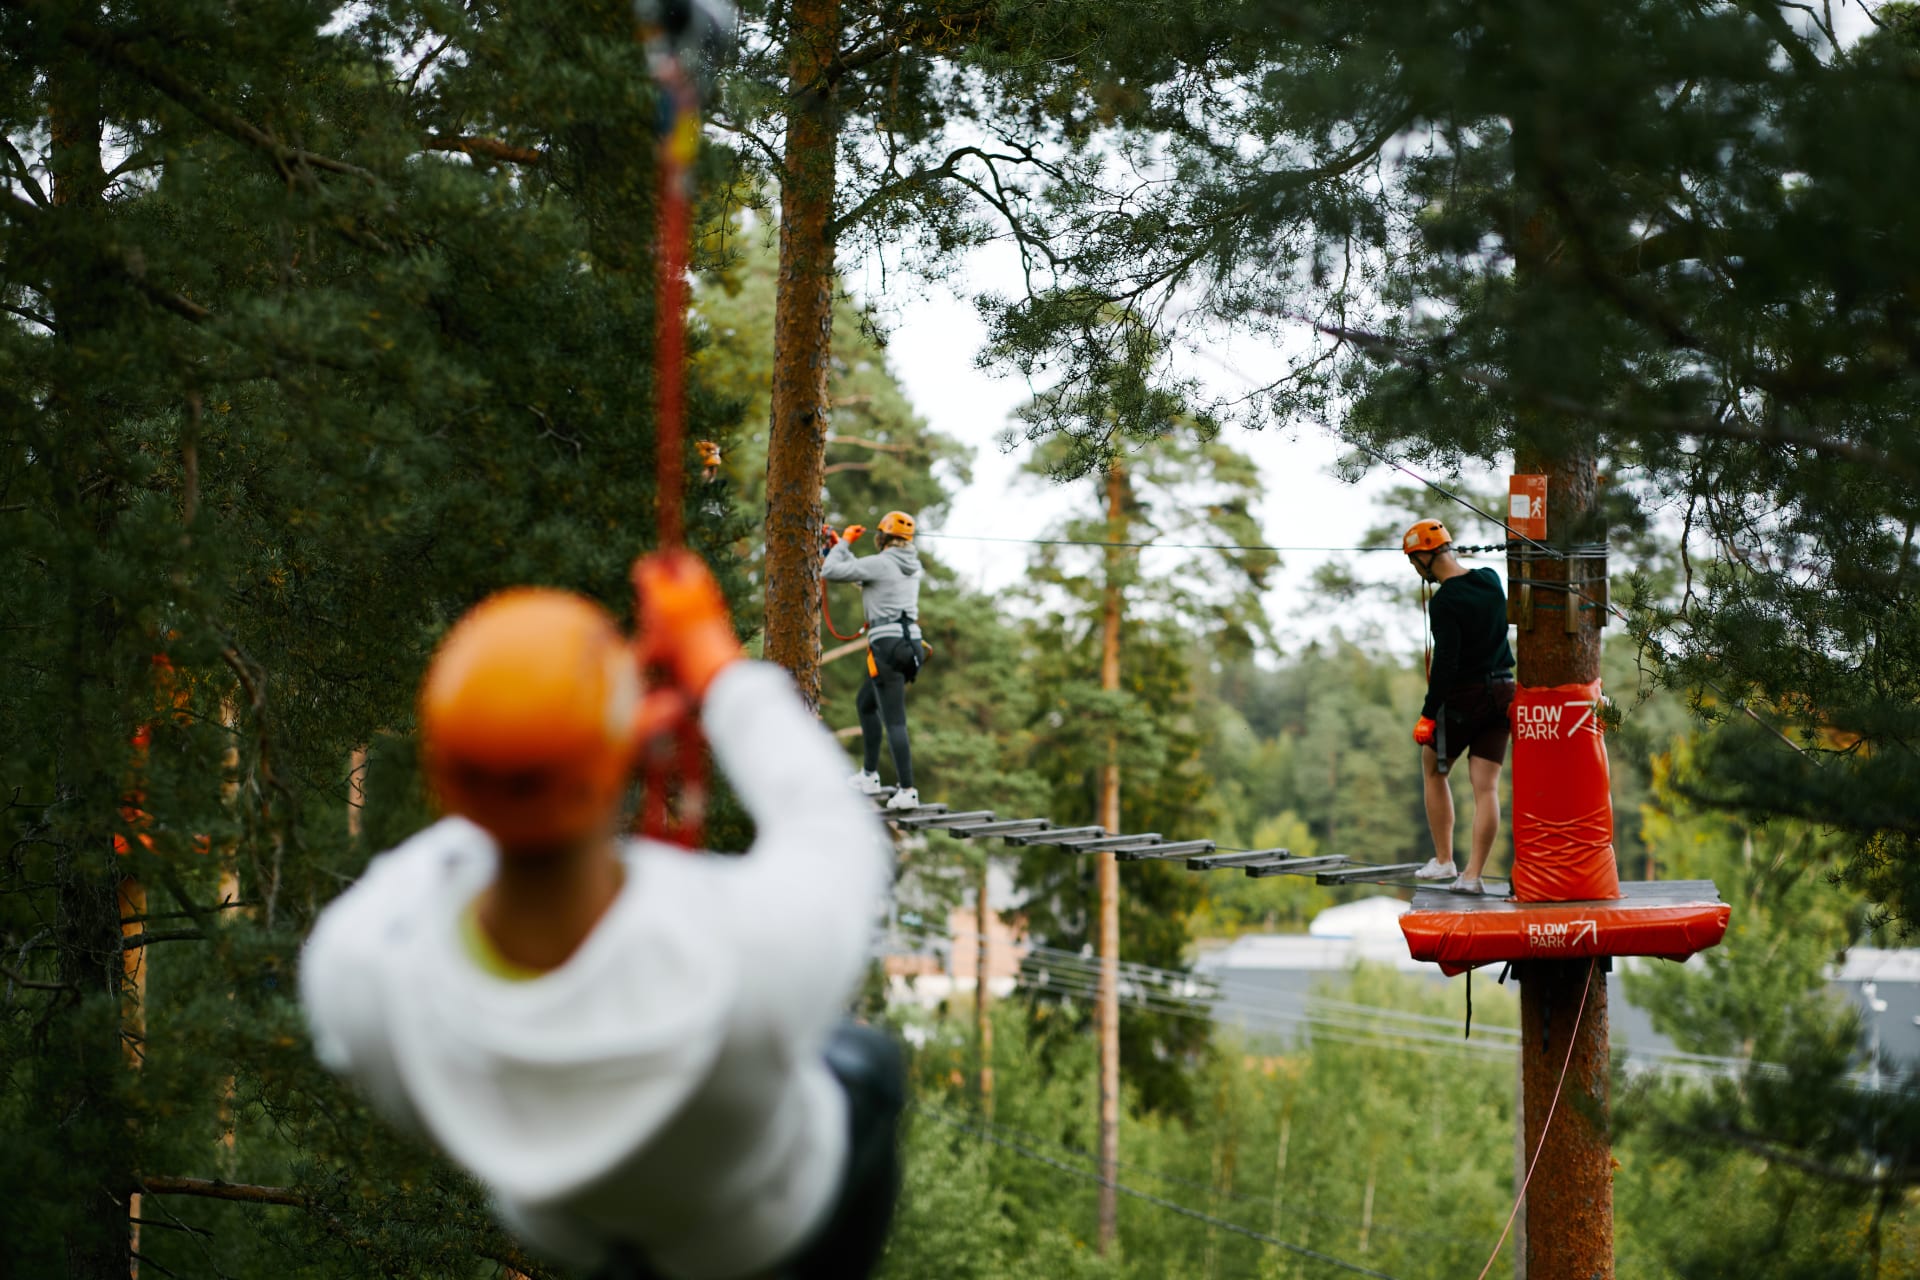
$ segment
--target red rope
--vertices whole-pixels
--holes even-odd
[[[1485,1280],[1507,1239],[1522,1204],[1547,1139],[1570,1064],[1591,986],[1591,980],[1597,961],[1591,958],[1578,1013],[1568,1040],[1567,1053],[1541,1133],[1526,1174],[1495,1249],[1476,1280]],[[1524,1114],[1517,1120],[1524,1125]]]
[[[859,639],[865,635],[867,629],[864,623],[853,635],[844,635],[837,631],[831,616],[828,594],[828,583],[824,578],[821,583],[821,604],[823,620],[830,635],[837,640],[850,642]]]
[[[676,61],[663,70],[661,89],[671,99],[671,123],[660,141],[661,193],[658,218],[658,286],[656,328],[656,469],[657,527],[661,549],[678,548],[684,541],[683,509],[685,484],[684,417],[685,316],[688,301],[688,264],[690,255],[692,190],[689,149],[682,131],[697,127],[698,101],[693,86]]]
[[[655,345],[656,429],[656,516],[659,548],[676,550],[684,543],[685,443],[684,414],[685,320],[692,225],[692,161],[698,145],[698,97],[692,81],[674,58],[658,68],[660,90],[666,97],[666,127],[659,140],[660,194],[656,259],[659,267]],[[707,785],[706,750],[696,717],[689,712],[673,730],[644,746],[642,767],[644,794],[639,826],[647,837],[696,849],[703,844]]]

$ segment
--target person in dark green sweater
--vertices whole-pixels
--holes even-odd
[[[1450,880],[1453,891],[1483,893],[1482,873],[1498,831],[1500,817],[1498,787],[1509,740],[1508,712],[1514,694],[1513,656],[1507,640],[1506,600],[1500,579],[1491,568],[1466,569],[1453,550],[1451,535],[1438,520],[1417,521],[1403,536],[1403,550],[1422,580],[1438,584],[1428,609],[1433,641],[1426,695],[1413,737],[1422,747],[1425,807],[1435,854],[1415,875],[1422,880]],[[1474,805],[1471,854],[1464,870],[1456,870],[1453,846],[1455,811],[1448,777],[1440,762],[1452,763],[1463,750],[1468,754]]]

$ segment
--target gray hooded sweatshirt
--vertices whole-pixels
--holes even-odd
[[[907,638],[918,639],[917,606],[921,576],[917,551],[911,543],[896,543],[885,550],[864,558],[856,556],[845,541],[834,544],[823,561],[822,576],[826,581],[860,583],[862,598],[869,639],[902,636],[901,616],[908,618]]]

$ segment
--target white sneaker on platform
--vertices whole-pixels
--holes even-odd
[[[909,787],[897,789],[895,793],[888,801],[886,807],[889,811],[914,809],[920,807],[920,802],[917,789]]]
[[[1443,863],[1435,858],[1430,858],[1428,862],[1414,873],[1415,878],[1421,880],[1447,880],[1455,878],[1460,874],[1452,861]]]
[[[1469,877],[1463,873],[1448,887],[1454,893],[1485,894],[1482,877]]]
[[[856,791],[867,796],[878,796],[882,790],[881,779],[877,772],[868,772],[863,770],[854,774],[849,780],[849,785]]]

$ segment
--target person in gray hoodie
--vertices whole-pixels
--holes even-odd
[[[886,806],[892,811],[918,807],[905,709],[905,692],[929,654],[918,623],[918,598],[921,579],[919,559],[912,541],[916,527],[912,516],[895,510],[882,518],[876,532],[877,555],[856,557],[851,547],[865,532],[864,526],[852,525],[836,536],[830,533],[821,575],[826,581],[858,583],[861,587],[868,643],[868,674],[857,700],[864,750],[864,767],[850,779],[855,789],[872,796],[882,790],[878,770],[883,730],[894,761],[898,788]]]

